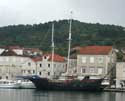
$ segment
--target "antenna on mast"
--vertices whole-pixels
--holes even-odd
[[[70,25],[69,26],[69,34],[68,43],[69,41],[68,46],[68,55],[67,59],[68,57],[67,64],[67,75],[69,72],[70,60],[70,53],[71,43],[72,37],[71,39],[72,35],[72,31],[71,33],[72,27],[72,14],[73,12],[71,10],[70,14],[71,12],[71,17],[69,21]]]
[[[51,43],[52,51],[52,72],[51,70],[52,73],[52,77],[54,74],[54,47],[55,49],[54,40],[54,23],[52,23],[52,37],[51,41],[52,45]]]

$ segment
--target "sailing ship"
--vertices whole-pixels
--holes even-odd
[[[68,90],[73,91],[71,90],[78,91],[102,91],[104,87],[101,84],[103,80],[103,78],[101,79],[90,79],[89,76],[84,77],[82,80],[78,79],[77,76],[73,76],[71,77],[68,73],[68,68],[70,63],[69,62],[70,56],[70,52],[71,36],[71,31],[72,19],[70,19],[69,31],[69,35],[68,42],[69,40],[68,47],[68,57],[67,62],[68,60],[67,65],[67,71],[63,76],[66,78],[62,80],[60,79],[55,79],[53,78],[54,76],[52,75],[52,78],[48,78],[42,78],[36,75],[34,76],[28,76],[23,78],[28,79],[33,82],[36,88],[36,89],[41,90]],[[54,48],[54,38],[53,40],[54,32],[54,24],[52,24],[52,72],[55,72],[53,70],[54,66],[53,64]],[[55,73],[51,73],[53,74]]]
[[[102,91],[104,87],[101,85],[101,82],[104,80],[102,79],[90,79],[87,77],[85,77],[85,78],[81,80],[77,79],[68,79],[62,80],[54,79],[42,78],[36,75],[37,76],[24,77],[27,79],[31,80],[34,84],[37,90],[57,90],[72,91]]]

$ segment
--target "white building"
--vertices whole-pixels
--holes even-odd
[[[89,76],[95,78],[97,78],[104,77],[111,69],[112,68],[114,67],[114,71],[109,73],[110,74],[107,78],[109,79],[109,77],[111,78],[115,76],[114,72],[115,70],[116,56],[115,51],[114,51],[112,46],[88,46],[84,47],[79,50],[79,54],[77,56],[77,69],[78,75]]]
[[[38,75],[41,75],[41,77],[46,77],[44,78],[48,77],[46,78],[51,78],[52,76],[57,77],[61,75],[61,73],[65,72],[66,63],[64,57],[61,56],[57,54],[54,54],[53,65],[52,62],[52,55],[50,54],[44,54],[42,57],[42,58],[41,62],[39,59],[37,62],[37,67]]]
[[[120,88],[124,87],[125,89],[125,62],[117,62],[116,67],[116,88]]]
[[[36,61],[29,56],[26,56],[22,54],[23,49],[22,49],[18,47],[14,48],[16,47],[11,47],[4,49],[4,50],[0,55],[0,76],[1,80],[2,78],[6,79],[4,78],[9,79],[15,79],[16,76],[18,76],[25,75],[23,76],[29,75],[33,75],[37,74],[37,70],[36,72],[37,66]],[[34,56],[38,58],[39,57],[41,56]]]
[[[29,53],[33,53],[34,54],[30,56],[29,54],[28,57],[26,53],[26,55],[22,54],[23,49],[22,49],[18,47],[14,48],[16,47],[10,47],[12,48],[5,49],[0,55],[0,79],[4,78],[5,79],[15,79],[17,75],[18,76],[23,76],[34,75],[38,75],[42,77],[52,78],[50,77],[54,76],[58,76],[63,72],[65,71],[66,63],[64,57],[60,56],[61,55],[54,54],[53,69],[52,66],[52,58],[51,54],[45,54],[42,56],[38,55],[37,52],[39,52],[38,48],[36,52],[35,53],[35,49],[31,49],[33,50]],[[30,51],[30,50],[29,48],[24,51],[27,52],[25,51]]]

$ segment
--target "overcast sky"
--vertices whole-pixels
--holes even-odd
[[[75,19],[84,22],[98,23],[107,24],[112,24],[125,26],[125,0],[0,0],[0,26],[4,26],[16,24],[31,24],[42,23],[54,20],[65,19],[70,18],[70,11],[73,11],[73,19]]]

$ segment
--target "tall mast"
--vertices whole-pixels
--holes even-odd
[[[52,45],[51,43],[52,51],[52,77],[54,74],[54,47],[55,49],[54,42],[54,23],[52,23],[52,37],[51,41]]]
[[[71,41],[72,39],[71,38],[72,32],[71,34],[72,24],[72,18],[70,18],[69,22],[70,20],[69,24],[70,22],[69,29],[69,34],[68,43],[69,41],[68,46],[68,54],[67,67],[67,75],[69,73],[69,69],[70,61],[70,53]],[[72,16],[72,11],[71,14]]]

